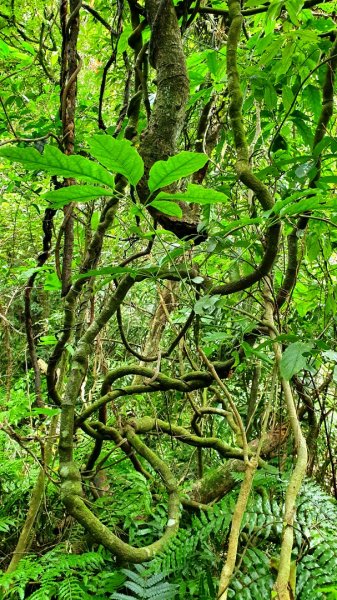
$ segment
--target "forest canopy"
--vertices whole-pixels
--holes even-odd
[[[46,0],[5,0],[0,9],[0,162],[1,169],[0,258],[0,473],[0,596],[6,600],[152,599],[249,600],[337,599],[337,475],[336,471],[337,325],[337,136],[336,119],[337,3],[311,0],[227,0]]]

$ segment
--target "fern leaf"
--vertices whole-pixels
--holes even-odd
[[[144,582],[143,583],[142,581],[143,585],[138,584],[133,581],[125,581],[124,586],[137,594],[137,598],[146,598]]]

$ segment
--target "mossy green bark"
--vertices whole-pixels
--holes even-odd
[[[169,495],[168,504],[168,517],[166,529],[162,537],[154,543],[142,548],[137,548],[122,541],[103,524],[86,505],[82,497],[81,475],[74,462],[63,463],[60,469],[60,475],[62,480],[61,491],[61,498],[68,511],[90,534],[96,541],[103,545],[125,562],[141,563],[152,559],[158,552],[162,551],[169,539],[177,533],[179,527],[180,505],[177,483],[171,471],[163,461],[137,437],[133,429],[129,427],[126,432],[127,440],[136,451],[148,461],[156,472],[160,475]]]
[[[241,89],[239,72],[237,62],[238,48],[243,20],[240,2],[236,0],[228,0],[230,25],[227,43],[227,65],[228,91],[230,100],[229,111],[236,152],[236,170],[238,179],[252,191],[265,211],[272,210],[275,201],[268,189],[254,174],[249,163],[249,151],[245,133],[242,111],[243,99]],[[236,281],[215,287],[211,293],[225,295],[246,289],[259,281],[270,272],[277,257],[279,245],[280,229],[280,223],[275,215],[270,217],[270,224],[268,228],[264,244],[265,248],[262,261],[250,274]]]
[[[53,452],[53,445],[59,419],[58,415],[52,418],[49,432],[45,446],[45,467],[40,469],[36,482],[33,488],[24,525],[20,533],[19,539],[14,551],[9,565],[6,572],[11,573],[15,571],[20,561],[26,554],[29,550],[33,535],[33,530],[44,496],[46,475],[45,474],[45,468],[47,468],[51,460]]]

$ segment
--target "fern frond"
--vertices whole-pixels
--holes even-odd
[[[124,583],[125,588],[131,591],[134,595],[129,595],[125,593],[116,592],[112,597],[113,600],[138,600],[142,599],[151,600],[173,600],[176,598],[177,586],[164,581],[165,575],[161,572],[152,574],[152,571],[142,565],[135,565],[136,573],[128,569],[123,569],[123,573],[129,577],[129,580]]]
[[[59,585],[57,598],[60,600],[85,600],[89,597],[84,591],[79,582],[77,578],[73,576],[67,576]]]

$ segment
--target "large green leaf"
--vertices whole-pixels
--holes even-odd
[[[148,183],[150,191],[153,192],[159,189],[167,186],[183,177],[187,177],[202,168],[208,160],[208,158],[205,154],[185,151],[183,151],[165,161],[157,161],[152,167],[150,171],[149,183]]]
[[[142,159],[135,148],[131,144],[129,140],[118,140],[108,135],[102,135],[96,134],[90,139],[89,144],[91,154],[103,165],[108,169],[116,173],[119,173],[125,176],[131,184],[135,186],[142,177],[144,170],[144,164]]]
[[[223,203],[228,201],[228,197],[223,193],[204,187],[200,185],[193,184],[189,184],[186,192],[171,193],[163,191],[157,195],[156,200],[164,200],[183,201],[189,203],[194,203],[202,205],[212,204],[219,203]]]
[[[111,275],[113,277],[125,274],[135,277],[140,274],[147,276],[152,275],[157,273],[159,267],[150,265],[148,266],[139,266],[138,268],[126,267],[103,267],[99,269],[93,269],[75,276],[74,281],[93,276]]]
[[[72,185],[48,192],[42,195],[45,199],[49,200],[54,208],[60,208],[72,202],[87,202],[96,198],[104,196],[113,196],[114,192],[111,190],[97,186],[89,185]]]
[[[58,149],[52,146],[47,145],[42,155],[34,148],[5,147],[0,149],[0,155],[7,158],[12,161],[21,163],[29,169],[40,170],[46,171],[52,175],[60,175],[67,178],[75,178],[79,180],[92,182],[106,185],[113,188],[114,186],[114,177],[105,169],[100,165],[84,157],[75,155],[69,156],[64,154]]]
[[[292,376],[300,371],[307,366],[307,357],[304,356],[304,354],[309,353],[313,346],[314,345],[310,343],[298,342],[290,344],[283,354],[280,367],[281,375],[285,380],[290,380]]]
[[[175,216],[181,218],[182,216],[182,210],[179,205],[174,202],[171,201],[167,201],[163,200],[163,201],[155,199],[150,203],[150,207],[151,206],[158,210],[158,211],[171,216]]]
[[[280,215],[288,214],[288,210],[292,211],[295,206],[296,208],[295,213],[298,209],[298,205],[303,199],[305,200],[309,199],[311,202],[314,198],[316,208],[320,206],[320,202],[322,201],[322,191],[319,189],[309,189],[297,191],[285,198],[277,200],[272,210],[270,211],[266,211],[265,216],[272,214],[270,213],[277,214],[282,214]],[[311,204],[312,209],[313,204]]]
[[[293,215],[300,214],[306,211],[324,210],[326,211],[331,208],[329,202],[325,201],[322,196],[316,195],[318,196],[310,197],[301,200],[295,204],[290,204],[280,211],[280,215],[283,216],[287,215],[289,216]]]

